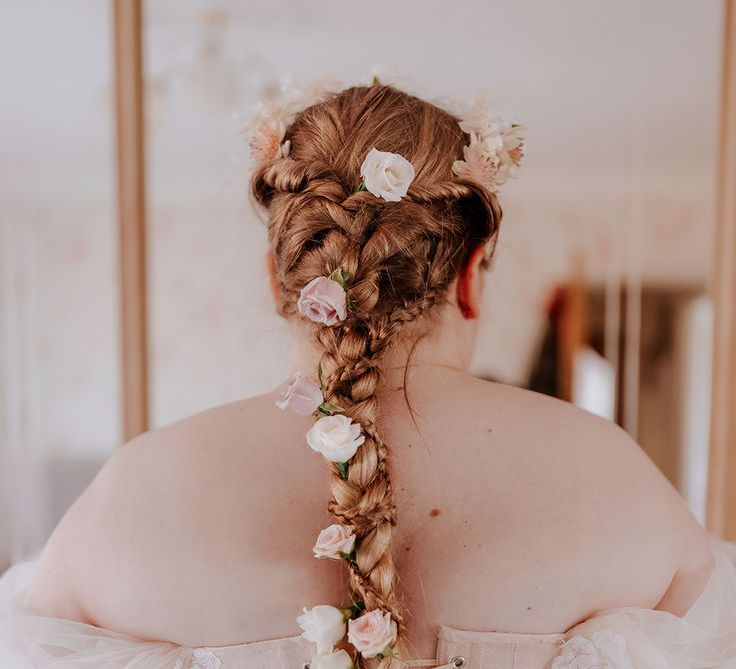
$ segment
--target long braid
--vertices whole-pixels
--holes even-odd
[[[396,594],[396,570],[391,548],[392,533],[397,520],[397,511],[390,474],[389,451],[376,427],[379,407],[376,395],[380,380],[379,360],[406,324],[417,316],[407,310],[383,318],[367,327],[351,328],[348,332],[337,329],[318,329],[317,338],[324,352],[322,358],[323,381],[327,399],[345,408],[345,414],[361,424],[365,442],[350,462],[347,479],[343,479],[337,467],[332,469],[330,484],[332,497],[327,507],[340,523],[352,529],[357,539],[356,561],[349,563],[349,589],[354,601],[362,601],[367,610],[378,609],[389,612],[397,625],[399,639],[405,631],[405,621],[401,603]],[[391,659],[363,661],[361,666],[391,666]]]
[[[344,406],[346,415],[361,424],[365,442],[351,460],[347,479],[343,479],[336,469],[331,474],[331,489],[333,498],[328,507],[340,522],[352,528],[357,538],[356,562],[350,565],[350,588],[355,599],[363,601],[367,609],[380,608],[389,612],[399,625],[403,625],[403,618],[394,594],[394,565],[390,550],[391,533],[396,520],[396,511],[388,467],[388,451],[377,431],[378,404],[376,394],[380,373],[376,364],[379,355],[370,354],[371,332],[354,330],[342,336],[331,330],[318,337],[324,349],[323,359],[324,381],[328,400]]]

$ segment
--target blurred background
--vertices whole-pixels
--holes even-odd
[[[733,359],[714,356],[714,316],[729,294],[713,299],[713,287],[733,271],[719,260],[718,226],[732,189],[723,187],[724,69],[729,0],[558,0],[483,0],[349,3],[290,0],[269,3],[232,0],[32,0],[3,0],[0,10],[0,489],[0,567],[39,549],[56,522],[114,449],[141,429],[156,427],[214,405],[268,390],[285,380],[288,334],[272,308],[265,280],[266,233],[246,196],[250,157],[239,131],[257,101],[284,84],[331,75],[346,84],[369,83],[373,75],[427,98],[472,101],[479,92],[530,128],[523,177],[503,188],[505,216],[496,262],[488,280],[487,301],[474,368],[476,375],[560,396],[616,421],[635,436],[704,523],[716,503],[714,530],[726,533],[726,497],[712,493],[714,464],[712,388],[721,388],[713,374]],[[718,454],[736,449],[728,422]],[[135,77],[137,47],[142,54],[141,77]]]

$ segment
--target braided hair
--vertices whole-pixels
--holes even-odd
[[[341,267],[349,277],[350,309],[346,319],[330,327],[310,324],[321,355],[322,385],[326,400],[342,408],[345,415],[361,425],[365,441],[352,459],[345,479],[336,465],[330,464],[331,499],[327,505],[337,522],[351,529],[356,538],[355,560],[347,560],[349,594],[367,610],[382,609],[397,623],[399,646],[407,624],[395,589],[396,575],[390,540],[398,517],[390,473],[390,450],[378,431],[380,360],[408,323],[418,322],[446,300],[449,286],[477,247],[495,241],[502,214],[495,195],[478,183],[452,174],[453,161],[462,158],[466,137],[453,114],[389,85],[350,87],[298,113],[285,132],[291,146],[290,155],[261,163],[252,175],[251,190],[256,202],[267,208],[269,241],[274,260],[274,272],[280,291],[279,312],[286,317],[297,316],[297,303],[302,286]],[[402,155],[411,162],[417,172],[406,196],[398,202],[387,202],[359,189],[361,161],[372,147]],[[365,667],[390,667],[393,659],[381,656],[362,662]]]

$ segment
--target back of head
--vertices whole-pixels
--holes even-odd
[[[308,282],[340,270],[347,279],[348,308],[345,318],[333,324],[309,323],[321,352],[320,381],[325,400],[343,409],[342,413],[360,426],[365,440],[345,468],[334,464],[330,468],[332,497],[329,507],[339,523],[356,535],[355,554],[347,560],[350,593],[357,607],[389,613],[401,636],[405,624],[401,605],[394,590],[396,574],[389,544],[397,516],[390,479],[389,450],[378,432],[376,391],[380,374],[380,359],[391,344],[401,339],[407,323],[430,324],[432,312],[447,299],[448,289],[474,250],[483,245],[492,248],[502,215],[494,192],[476,179],[454,174],[453,163],[463,159],[468,137],[453,114],[389,85],[377,85],[344,89],[299,112],[282,134],[290,149],[258,164],[250,184],[256,200],[267,209],[269,238],[280,295],[280,312],[287,317],[298,317],[299,294]],[[404,198],[388,202],[361,187],[361,163],[373,148],[405,157],[416,171]],[[393,660],[380,654],[360,666],[389,666]]]

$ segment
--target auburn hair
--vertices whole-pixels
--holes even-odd
[[[496,196],[481,184],[454,176],[452,162],[461,159],[469,137],[460,129],[457,116],[387,84],[346,88],[299,112],[286,130],[285,138],[291,141],[290,155],[260,163],[251,177],[251,194],[268,212],[267,226],[275,277],[280,288],[280,313],[288,318],[298,314],[296,306],[302,287],[317,276],[327,276],[340,267],[347,272],[350,306],[346,319],[330,327],[309,322],[320,350],[324,399],[343,408],[345,415],[361,425],[365,441],[351,460],[346,480],[336,466],[330,463],[332,498],[327,506],[338,522],[353,529],[356,539],[355,561],[348,561],[350,596],[369,610],[378,608],[389,612],[397,624],[399,644],[406,623],[395,588],[396,576],[390,538],[398,518],[390,476],[389,448],[377,430],[378,404],[376,395],[382,354],[401,336],[402,328],[428,314],[446,299],[449,287],[477,246],[488,244],[492,250],[502,215]],[[358,188],[361,182],[360,165],[371,148],[403,155],[416,169],[406,197],[390,203]],[[391,658],[361,660],[364,667],[391,667]]]

